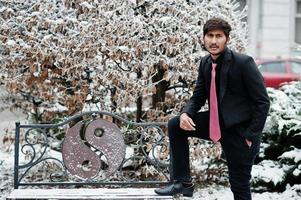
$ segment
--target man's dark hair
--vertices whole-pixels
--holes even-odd
[[[203,27],[203,36],[204,36],[210,31],[220,29],[218,30],[222,30],[227,38],[229,37],[230,32],[232,29],[228,22],[220,18],[212,18],[207,21],[206,22]]]

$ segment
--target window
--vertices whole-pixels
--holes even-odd
[[[301,75],[301,62],[291,62],[292,69],[292,73],[299,74]]]
[[[296,13],[295,18],[296,16],[295,21],[295,42],[299,44],[301,44],[301,0],[296,0]]]
[[[286,73],[286,71],[285,67],[284,62],[271,62],[267,63],[264,63],[258,66],[260,71],[262,72],[277,73]]]

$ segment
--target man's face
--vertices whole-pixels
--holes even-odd
[[[206,35],[203,38],[205,46],[207,50],[212,56],[217,57],[224,51],[229,40],[229,37],[227,38],[222,30],[211,30],[213,31],[208,31]]]

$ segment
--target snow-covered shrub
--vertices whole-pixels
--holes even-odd
[[[201,49],[202,26],[207,19],[216,16],[221,17],[229,21],[233,28],[230,47],[239,51],[243,51],[247,41],[247,34],[246,23],[240,20],[246,16],[246,10],[241,11],[237,10],[239,4],[232,0],[112,0],[25,0],[21,1],[0,1],[0,62],[1,78],[11,93],[23,94],[25,101],[20,102],[20,106],[30,112],[35,113],[36,120],[49,121],[56,117],[58,112],[68,116],[86,109],[97,109],[120,112],[123,107],[135,107],[137,120],[144,119],[154,120],[164,116],[168,113],[178,113],[184,102],[189,96],[196,76],[198,59],[206,53]]]
[[[194,139],[190,139],[190,144],[191,166],[191,173],[196,182],[203,185],[206,185],[214,183],[219,184],[228,184],[228,178],[227,168],[225,160],[221,158],[222,150],[220,145],[214,145],[210,142],[198,139],[192,138]]]
[[[283,191],[288,185],[300,184],[301,180],[301,121],[301,82],[296,82],[282,86],[279,90],[268,88],[268,92],[271,100],[271,107],[262,138],[262,144],[257,164],[253,169],[253,179],[254,189],[263,190],[272,190]]]

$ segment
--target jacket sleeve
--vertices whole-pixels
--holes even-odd
[[[196,114],[201,108],[205,103],[206,101],[205,81],[204,78],[203,69],[205,57],[204,56],[201,60],[198,71],[198,75],[195,88],[194,89],[192,97],[190,99],[183,109],[181,113],[187,113],[190,117],[194,117]]]
[[[264,127],[267,116],[269,111],[270,103],[268,95],[264,83],[263,78],[257,67],[256,63],[254,61],[252,57],[248,57],[246,61],[243,65],[242,75],[244,83],[248,91],[253,107],[252,115],[250,123],[243,132],[241,131],[242,136],[246,138],[251,141],[256,137],[260,135]]]

